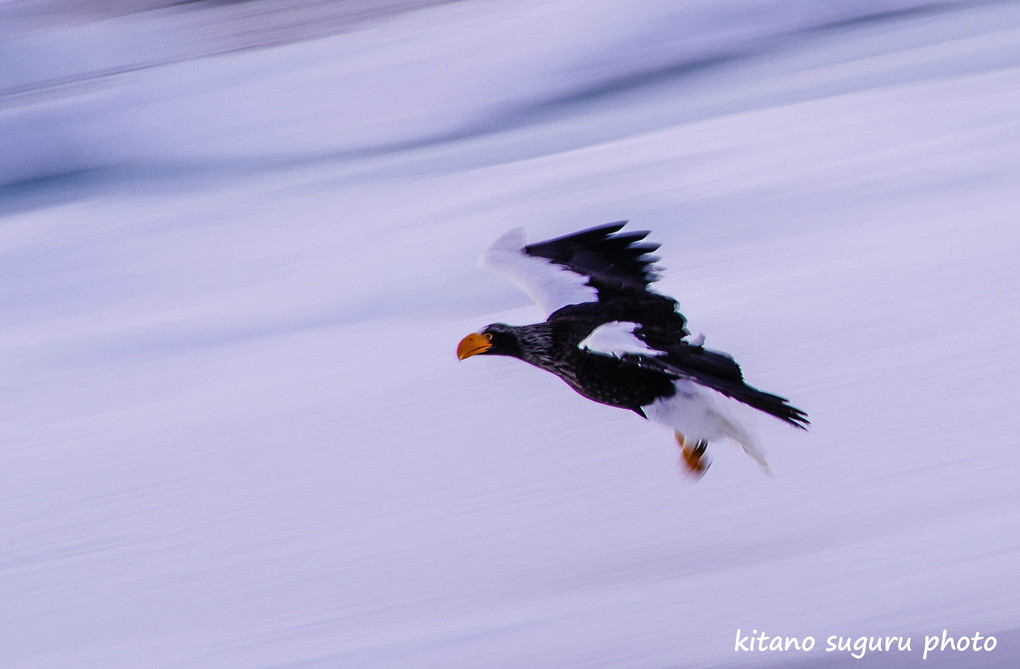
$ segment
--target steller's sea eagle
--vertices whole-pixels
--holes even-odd
[[[557,375],[578,393],[596,402],[630,410],[673,429],[687,469],[700,476],[708,467],[707,444],[723,438],[733,439],[768,472],[764,454],[751,430],[741,423],[725,398],[731,398],[803,429],[809,424],[806,414],[781,397],[758,390],[744,383],[740,367],[729,355],[703,347],[704,337],[691,337],[676,300],[650,290],[649,284],[658,279],[653,253],[659,245],[642,241],[649,232],[620,232],[626,222],[617,222],[539,243],[526,244],[522,228],[501,236],[480,258],[479,266],[507,277],[523,288],[549,316],[544,322],[520,326],[495,323],[465,337],[456,348],[459,360],[481,354],[511,356]]]

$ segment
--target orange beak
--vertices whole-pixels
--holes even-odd
[[[457,355],[459,360],[463,360],[474,355],[485,352],[493,347],[489,336],[479,333],[472,333],[461,340],[457,348]]]

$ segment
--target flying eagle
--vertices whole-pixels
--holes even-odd
[[[520,326],[495,323],[463,338],[456,351],[460,361],[478,354],[511,356],[557,375],[578,393],[596,402],[635,411],[640,416],[672,427],[686,467],[699,477],[708,468],[707,443],[727,437],[735,441],[768,472],[763,452],[751,430],[742,424],[726,398],[731,398],[805,430],[809,422],[806,414],[783,398],[746,385],[738,365],[728,354],[704,348],[704,336],[692,337],[674,299],[652,291],[649,285],[657,280],[656,256],[651,255],[660,245],[644,242],[648,231],[620,233],[626,221],[600,226],[540,243],[526,244],[522,228],[501,236],[479,259],[479,266],[509,278],[523,288],[549,316],[544,322]]]

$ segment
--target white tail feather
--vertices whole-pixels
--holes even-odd
[[[739,444],[746,453],[757,462],[763,471],[771,475],[764,450],[750,428],[740,419],[741,407],[736,401],[689,379],[679,379],[675,384],[677,391],[675,395],[641,407],[650,420],[667,425],[693,441],[705,440],[711,443],[727,437]]]
[[[722,430],[728,437],[738,443],[747,454],[757,462],[763,471],[771,476],[773,474],[768,464],[765,451],[757,437],[748,429],[739,423],[721,414],[717,414],[720,418]]]

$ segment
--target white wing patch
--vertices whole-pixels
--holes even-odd
[[[578,348],[599,354],[617,357],[621,357],[625,354],[656,355],[665,355],[665,352],[651,348],[643,341],[634,334],[635,329],[641,326],[637,323],[631,322],[614,321],[603,324],[596,328],[583,340],[578,344]]]
[[[522,288],[548,315],[567,305],[598,301],[596,288],[586,285],[589,277],[569,270],[547,259],[527,255],[523,250],[526,242],[523,228],[518,228],[505,234],[495,241],[490,248],[483,253],[478,262],[479,267],[508,278]]]

